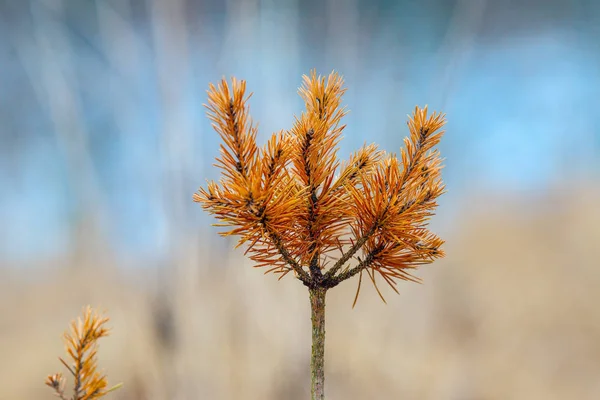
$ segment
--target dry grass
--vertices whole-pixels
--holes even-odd
[[[456,220],[462,223],[447,236],[447,259],[421,273],[425,285],[400,284],[400,297],[382,306],[372,288],[353,311],[349,308],[356,288],[346,282],[329,296],[327,357],[328,399],[379,399],[532,400],[597,399],[600,395],[597,373],[600,367],[600,317],[597,311],[600,283],[599,250],[600,191],[567,189],[532,203],[524,200],[512,202],[483,197],[477,200],[493,213],[467,205]],[[180,279],[176,301],[177,344],[167,356],[154,335],[151,292],[154,282],[139,283],[149,272],[140,272],[135,279],[108,271],[100,262],[76,273],[59,268],[33,275],[2,269],[0,304],[0,400],[53,398],[42,382],[47,373],[56,369],[56,356],[63,353],[60,336],[66,325],[85,303],[99,304],[111,314],[112,336],[100,345],[99,362],[113,382],[125,382],[122,389],[105,398],[124,399],[305,399],[308,395],[308,360],[310,356],[309,305],[302,286],[291,280],[276,281],[265,277],[237,252],[214,268],[199,264],[195,279]],[[179,398],[170,394],[177,389]]]

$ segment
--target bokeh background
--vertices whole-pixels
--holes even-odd
[[[389,151],[398,151],[407,132],[405,120],[416,104],[447,113],[447,132],[441,145],[447,189],[430,227],[446,240],[447,258],[417,271],[425,284],[401,283],[399,296],[387,289],[385,306],[370,285],[364,285],[357,307],[351,310],[356,281],[346,282],[328,294],[326,376],[328,399],[553,400],[600,398],[600,122],[600,2],[593,0],[432,0],[410,1],[362,0],[0,0],[0,400],[53,398],[43,382],[46,375],[62,369],[57,357],[64,353],[60,334],[87,303],[107,310],[114,333],[101,341],[99,358],[112,383],[125,382],[113,399],[307,399],[309,392],[310,323],[307,290],[290,276],[278,282],[273,275],[265,276],[233,248],[234,240],[219,238],[210,218],[191,199],[193,191],[218,174],[212,166],[219,145],[202,109],[208,83],[230,75],[247,80],[261,144],[272,132],[289,127],[303,106],[296,92],[302,75],[314,68],[323,75],[335,69],[345,76],[348,91],[344,100],[350,111],[340,153],[344,158],[365,142],[376,142]]]

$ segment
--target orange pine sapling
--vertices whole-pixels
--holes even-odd
[[[325,79],[312,71],[298,91],[305,104],[305,111],[296,119],[292,130],[275,133],[263,148],[256,145],[257,129],[250,118],[245,81],[233,79],[230,86],[224,78],[217,86],[209,85],[207,114],[222,141],[216,165],[223,171],[219,182],[210,182],[193,195],[194,200],[221,221],[217,226],[229,227],[222,235],[240,236],[239,245],[246,244],[246,253],[259,266],[282,277],[290,272],[308,288],[311,306],[312,332],[311,377],[311,399],[324,400],[325,295],[327,291],[355,275],[359,276],[354,305],[359,294],[363,273],[368,276],[383,300],[376,278],[382,278],[395,292],[398,280],[420,281],[410,271],[443,256],[442,240],[427,229],[428,220],[433,214],[437,198],[444,192],[439,151],[434,149],[443,135],[444,115],[437,113],[428,116],[427,108],[416,107],[408,122],[410,136],[404,140],[405,148],[401,149],[400,158],[380,150],[373,144],[365,145],[342,164],[336,156],[344,127],[340,122],[346,111],[340,104],[345,90],[342,79],[335,71]]]
[[[71,365],[62,358],[58,358],[74,378],[72,396],[67,397],[65,390],[65,379],[60,372],[47,377],[45,383],[54,390],[54,394],[62,400],[91,400],[100,398],[122,386],[121,384],[107,389],[107,377],[97,372],[97,342],[100,338],[108,336],[109,330],[103,326],[109,319],[100,315],[89,306],[84,311],[82,318],[72,322],[70,332],[64,332],[64,339],[67,352],[71,361]]]

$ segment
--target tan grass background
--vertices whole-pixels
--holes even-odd
[[[333,399],[555,400],[600,398],[600,271],[598,267],[600,256],[600,189],[563,186],[536,199],[523,196],[472,196],[445,229],[447,259],[419,270],[425,284],[402,283],[400,297],[387,289],[387,305],[382,304],[370,284],[364,287],[356,309],[351,309],[356,281],[346,282],[328,294],[326,360],[327,398]],[[107,309],[113,334],[100,342],[100,363],[113,383],[125,383],[112,399],[303,399],[308,398],[310,339],[308,297],[304,286],[292,279],[277,280],[251,267],[238,251],[223,255],[212,254],[191,240],[183,248],[172,291],[158,291],[157,275],[151,268],[119,269],[109,257],[68,256],[28,269],[2,268],[0,279],[0,400],[53,398],[50,390],[42,385],[45,375],[61,369],[57,357],[63,353],[60,334],[87,303]]]
[[[326,390],[328,400],[595,400],[600,399],[600,182],[556,184],[552,190],[508,194],[490,172],[513,165],[509,180],[552,164],[553,178],[596,175],[593,86],[597,80],[593,68],[598,20],[592,2],[521,0],[517,2],[465,1],[388,2],[364,13],[367,2],[330,0],[280,2],[221,0],[14,1],[0,2],[0,42],[2,90],[0,158],[9,183],[0,196],[22,204],[34,196],[44,199],[47,190],[72,200],[65,226],[74,231],[72,253],[27,264],[7,264],[0,253],[0,400],[52,399],[54,395],[43,383],[47,374],[61,371],[62,333],[87,303],[107,310],[113,335],[100,341],[100,364],[112,383],[125,383],[110,399],[149,400],[308,399],[309,393],[310,317],[306,288],[289,277],[280,282],[252,268],[239,251],[221,252],[227,243],[206,225],[203,237],[188,234],[201,207],[191,210],[191,191],[204,182],[217,149],[207,138],[211,134],[201,110],[206,84],[225,74],[247,79],[255,96],[252,111],[264,134],[289,126],[299,106],[289,97],[310,67],[324,74],[334,68],[350,78],[347,100],[356,126],[353,149],[374,132],[382,132],[374,140],[395,151],[402,139],[396,127],[417,101],[447,113],[451,124],[441,150],[456,185],[449,183],[450,195],[461,198],[459,209],[443,206],[432,227],[445,240],[446,259],[418,271],[425,284],[402,283],[400,297],[386,289],[387,305],[382,304],[371,285],[364,286],[356,309],[351,309],[357,281],[346,282],[327,295]],[[159,205],[153,215],[164,219],[168,258],[144,266],[117,257],[97,232],[120,217],[106,204],[109,193],[118,196],[128,191],[107,190],[99,176],[110,172],[123,177],[112,185],[135,185],[135,194]],[[1,222],[5,239],[37,228],[36,216],[45,213],[43,200],[30,215]],[[93,144],[121,141],[128,162],[98,150]],[[507,151],[517,153],[488,168],[478,161]],[[463,192],[464,186],[482,187],[496,186],[499,193],[476,195]],[[33,191],[18,168],[32,162]],[[105,109],[107,117],[90,120],[88,113]],[[141,123],[158,113],[160,126]],[[488,136],[497,148],[472,139]],[[143,103],[157,91],[156,107]],[[1,205],[7,216],[17,208]]]

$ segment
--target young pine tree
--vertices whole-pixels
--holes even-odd
[[[224,78],[218,86],[210,85],[208,92],[208,116],[223,142],[217,164],[223,173],[219,183],[211,182],[194,194],[194,200],[222,222],[216,226],[230,227],[222,235],[240,236],[239,245],[246,244],[246,253],[259,266],[282,277],[290,273],[308,288],[312,320],[311,399],[324,400],[325,299],[327,290],[358,274],[358,283],[354,304],[358,297],[363,275],[367,275],[383,300],[377,284],[378,277],[395,291],[398,280],[419,281],[410,273],[413,269],[443,256],[442,240],[427,229],[427,223],[437,205],[436,200],[445,191],[441,179],[441,162],[439,151],[433,149],[443,135],[444,116],[438,113],[428,115],[427,108],[416,108],[408,123],[410,133],[398,158],[379,149],[373,144],[363,146],[343,164],[337,158],[338,145],[344,128],[340,121],[347,111],[340,106],[344,90],[342,77],[333,72],[325,79],[312,71],[310,77],[304,75],[304,83],[299,92],[305,103],[306,110],[296,119],[292,130],[275,133],[263,148],[256,145],[256,127],[250,120],[245,81],[232,80],[231,87]]]
[[[103,326],[109,319],[100,315],[89,306],[84,309],[83,317],[71,323],[70,331],[64,332],[64,339],[66,350],[70,359],[70,363],[59,357],[59,359],[73,377],[73,384],[72,395],[68,396],[65,390],[65,379],[61,373],[50,375],[46,378],[45,384],[53,389],[55,395],[62,400],[89,400],[98,399],[119,388],[121,384],[108,388],[107,378],[97,370],[97,359],[98,339],[109,335],[109,330]]]

